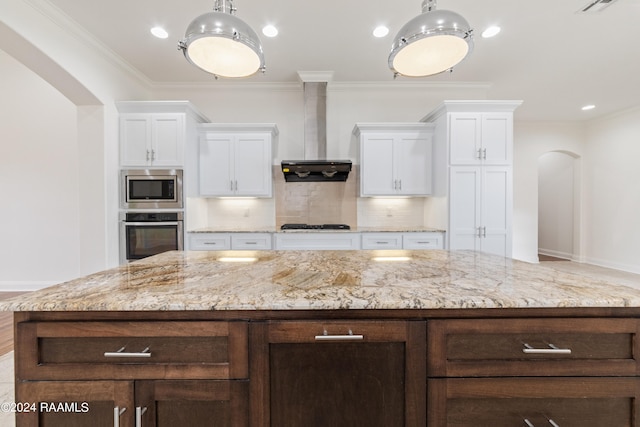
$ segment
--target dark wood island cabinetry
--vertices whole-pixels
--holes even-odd
[[[640,427],[640,382],[639,365],[640,291],[633,287],[576,276],[554,277],[550,270],[500,258],[470,253],[402,251],[404,262],[387,265],[371,261],[374,252],[275,253],[255,252],[256,261],[249,266],[222,263],[211,253],[171,253],[47,289],[1,305],[15,312],[16,401],[34,403],[36,411],[17,413],[17,426],[172,426],[295,427],[388,426],[453,427],[480,426]],[[110,299],[119,290],[119,301]]]

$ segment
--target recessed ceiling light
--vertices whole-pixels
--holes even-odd
[[[151,27],[150,33],[151,31],[151,34],[158,38],[164,39],[168,38],[168,33],[164,28],[157,26],[152,28]]]
[[[271,25],[265,25],[267,26],[263,27],[262,32],[265,36],[270,37],[274,37],[278,35],[278,30],[275,26]]]
[[[588,105],[586,105],[581,108],[581,110],[586,111],[594,109],[596,106],[592,104]]]
[[[498,26],[491,26],[487,28],[481,34],[483,38],[490,38],[496,36],[501,30],[502,29]]]
[[[373,35],[376,37],[381,38],[387,36],[389,33],[389,29],[385,26],[381,26],[383,25],[376,27],[373,32]]]

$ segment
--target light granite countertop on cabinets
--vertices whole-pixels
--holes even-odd
[[[204,228],[193,229],[186,232],[191,233],[273,233],[277,231],[275,227],[254,228],[250,229],[240,229],[236,227],[232,228],[218,227],[206,227]]]
[[[358,227],[357,231],[362,232],[369,232],[382,233],[386,232],[405,233],[413,233],[436,232],[445,232],[444,229],[431,228],[427,227],[407,226],[399,226],[395,227],[386,227],[382,228],[378,227]]]
[[[423,232],[446,232],[442,229],[425,227],[407,226],[399,226],[397,227],[355,227],[346,230],[338,229],[294,229],[282,230],[279,228],[271,227],[244,229],[235,228],[213,227],[208,227],[188,230],[187,233],[281,233],[279,232],[288,233],[294,232],[298,233],[303,232],[309,233],[322,232],[377,232],[375,233],[392,232],[399,233],[414,232],[418,233]]]
[[[429,251],[340,251],[168,252],[8,300],[0,302],[0,310],[19,311],[147,311],[224,310],[327,310],[350,309],[428,309],[594,307],[640,307],[640,287],[616,283],[593,276],[559,272],[547,267],[469,251],[455,252],[433,250]],[[244,261],[226,262],[233,257],[244,257]],[[386,256],[386,262],[375,257]]]

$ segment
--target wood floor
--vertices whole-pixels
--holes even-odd
[[[0,355],[3,355],[13,350],[13,312],[0,312]],[[22,294],[22,292],[0,292],[0,300],[11,298]]]

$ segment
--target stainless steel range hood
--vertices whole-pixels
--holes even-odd
[[[325,161],[315,160],[302,160],[298,161],[282,161],[281,164],[286,182],[303,182],[346,181],[349,173],[352,168],[352,162],[348,160]]]
[[[324,76],[325,81],[318,77],[319,73],[307,73],[299,72],[299,77],[303,83],[304,105],[304,158],[300,160],[285,160],[280,163],[286,182],[305,182],[346,181],[352,166],[351,160],[328,160],[326,156],[327,139],[326,134],[326,97],[328,78]]]

